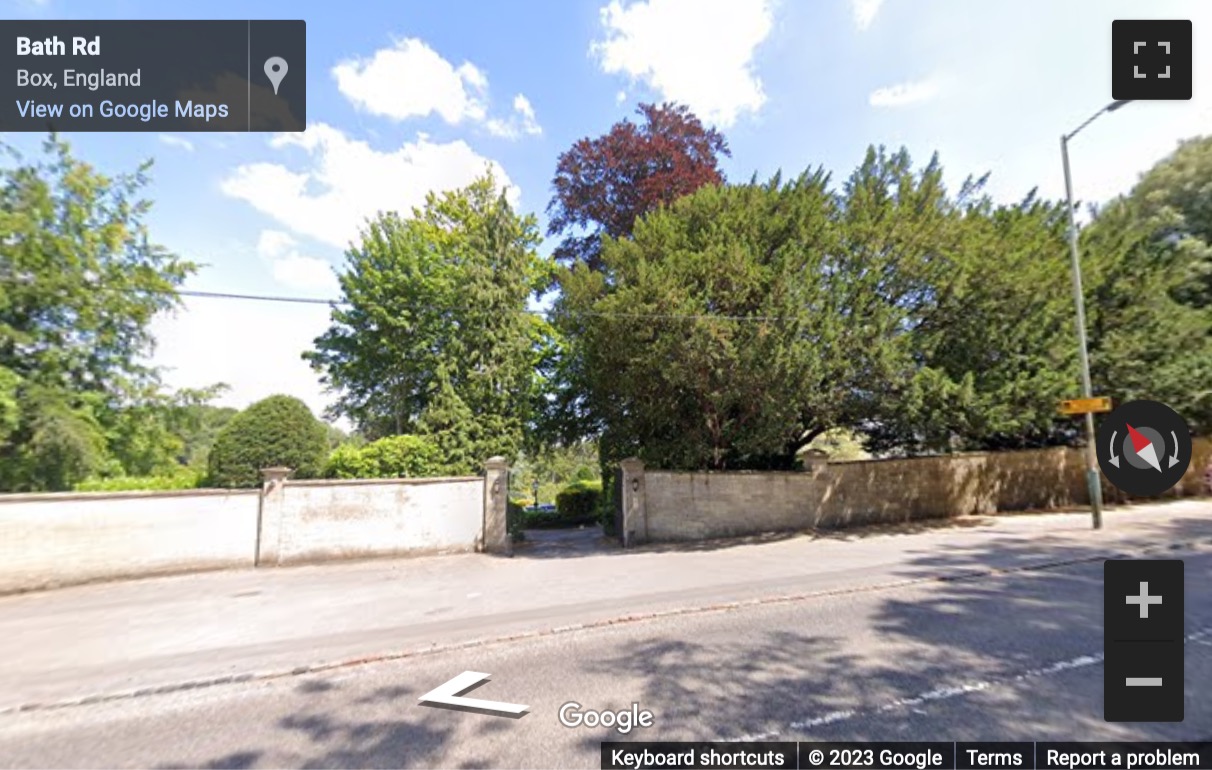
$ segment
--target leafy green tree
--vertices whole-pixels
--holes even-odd
[[[1143,225],[1151,229],[1154,239],[1179,251],[1181,264],[1180,280],[1175,292],[1179,298],[1201,307],[1212,305],[1212,135],[1183,140],[1175,151],[1143,176],[1130,195],[1135,205],[1134,213]]]
[[[995,206],[989,199],[968,196],[947,204],[950,236],[924,244],[916,259],[933,266],[916,311],[907,320],[910,370],[896,374],[872,404],[868,446],[874,450],[925,451],[1015,448],[1073,441],[1072,424],[1058,421],[1056,403],[1071,394],[1077,380],[1072,303],[1066,281],[1065,217],[1062,206],[1028,197],[1017,205]]]
[[[9,436],[18,428],[20,421],[19,389],[20,379],[14,372],[7,368],[0,366],[0,448],[7,442]]]
[[[587,440],[564,445],[540,444],[523,452],[511,469],[511,491],[518,497],[529,499],[533,496],[533,483],[539,481],[539,501],[552,502],[559,489],[574,481],[593,481],[601,477],[597,441]]]
[[[96,419],[96,399],[72,399],[70,395],[52,388],[35,384],[24,387],[19,405],[23,417],[22,440],[13,444],[4,473],[6,486],[17,491],[64,491],[72,489],[75,483],[99,472],[105,467],[107,458],[103,426]]]
[[[851,303],[858,316],[840,311],[839,300],[850,290],[849,277],[834,264],[843,249],[835,223],[835,201],[823,172],[816,170],[784,184],[779,176],[764,184],[704,188],[638,221],[632,239],[609,239],[602,246],[603,273],[579,265],[566,280],[562,324],[573,331],[585,365],[588,410],[601,430],[601,454],[607,464],[633,453],[658,466],[681,468],[793,467],[797,450],[841,419],[857,373],[864,372],[878,347],[864,328],[874,301]]]
[[[190,404],[184,407],[179,429],[182,441],[180,461],[189,467],[205,469],[209,452],[221,430],[240,410],[230,407],[221,407],[205,404]]]
[[[173,393],[163,393],[160,388],[148,386],[133,396],[106,420],[109,426],[107,440],[113,472],[106,474],[138,477],[173,476],[182,466],[201,467],[205,460],[205,453],[221,425],[206,424],[207,420],[228,418],[238,410],[213,407],[207,403],[224,390],[226,386],[215,386],[203,389],[186,389]]]
[[[1212,429],[1212,307],[1194,307],[1184,301],[1198,255],[1184,245],[1156,237],[1156,220],[1141,211],[1143,204],[1135,195],[1115,200],[1103,208],[1082,235],[1090,344],[1091,375],[1096,391],[1120,402],[1142,398],[1163,401],[1183,415],[1193,430],[1202,434]]]
[[[536,366],[548,334],[546,321],[526,311],[529,297],[550,282],[550,263],[537,255],[538,233],[534,216],[517,216],[490,173],[462,190],[428,197],[425,207],[406,219],[394,213],[382,214],[367,225],[360,244],[348,252],[346,268],[340,278],[345,303],[333,310],[331,327],[305,356],[337,398],[331,414],[347,416],[369,440],[395,434],[428,435],[441,448],[446,464],[459,472],[471,471],[491,455],[515,456],[522,445],[524,429],[539,398]]]
[[[145,364],[154,343],[148,326],[155,313],[177,306],[176,289],[196,267],[151,242],[144,219],[151,205],[139,192],[148,182],[146,163],[133,173],[110,176],[73,157],[67,144],[52,135],[45,144],[45,156],[30,161],[11,151],[12,164],[0,169],[0,346],[0,489],[25,491],[70,489],[75,482],[112,466],[108,444],[124,407],[157,384],[156,372]]]
[[[238,414],[220,431],[210,452],[208,464],[208,484],[219,487],[257,487],[261,482],[261,469],[278,466],[293,468],[295,478],[315,478],[320,476],[328,456],[328,438],[326,426],[316,418],[301,400],[287,395],[274,395],[257,402]]]
[[[601,257],[603,238],[629,239],[639,218],[705,186],[722,184],[725,178],[719,167],[720,158],[731,156],[725,136],[705,124],[683,104],[640,104],[636,110],[641,122],[625,119],[614,124],[606,134],[593,138],[581,138],[559,157],[553,183],[553,196],[547,208],[550,218],[547,234],[561,237],[553,255],[557,262],[570,266],[583,264],[596,271],[608,269]],[[557,324],[538,366],[544,397],[536,402],[536,424],[528,450],[540,452],[544,444],[570,444],[596,435],[599,429],[585,399],[591,385],[576,328]]]

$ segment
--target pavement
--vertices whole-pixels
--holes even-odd
[[[1212,593],[1202,589],[1212,577],[1212,502],[1187,501],[1109,511],[1104,530],[1092,531],[1086,513],[970,518],[947,523],[616,551],[598,548],[590,536],[558,536],[521,549],[513,559],[471,555],[269,570],[221,572],[85,586],[0,599],[0,767],[595,767],[602,739],[1004,740],[1209,739],[1212,735],[1212,701],[1192,684],[1212,677]],[[1102,721],[1102,558],[1157,555],[1187,560],[1187,721],[1168,725],[1115,725]],[[467,669],[493,674],[474,696],[528,704],[531,713],[515,720],[420,707],[417,697]],[[571,700],[595,709],[645,708],[654,711],[656,726],[624,736],[602,728],[566,728],[556,719],[560,705]]]

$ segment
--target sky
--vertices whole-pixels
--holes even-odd
[[[381,210],[411,211],[430,192],[459,188],[491,167],[522,211],[537,214],[543,227],[557,156],[579,138],[601,135],[643,102],[680,101],[727,136],[732,153],[721,165],[733,182],[824,166],[840,185],[871,145],[905,146],[920,164],[937,151],[953,188],[967,176],[991,172],[988,193],[1001,202],[1017,201],[1034,188],[1050,199],[1064,196],[1059,138],[1111,101],[1111,23],[1113,19],[1180,18],[1194,21],[1194,99],[1181,102],[1136,102],[1091,124],[1070,146],[1076,198],[1097,203],[1128,191],[1143,172],[1170,152],[1181,139],[1212,132],[1212,57],[1200,44],[1212,37],[1212,3],[1190,0],[525,0],[493,4],[480,0],[319,2],[71,0],[5,0],[8,18],[89,19],[304,19],[307,23],[308,128],[304,133],[67,133],[78,156],[106,171],[121,172],[154,157],[149,224],[154,241],[203,266],[183,287],[190,290],[330,299],[339,297],[335,273],[364,220]],[[169,387],[230,386],[218,403],[241,408],[275,392],[299,396],[319,415],[331,400],[301,355],[328,326],[328,306],[187,297],[181,310],[155,319],[155,357]],[[34,152],[43,136],[9,133],[0,140]]]

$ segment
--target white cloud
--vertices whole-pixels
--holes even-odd
[[[282,393],[299,397],[319,416],[329,403],[318,376],[301,357],[301,352],[314,348],[313,341],[328,328],[329,306],[245,301],[209,298],[185,298],[184,307],[174,315],[161,314],[153,321],[152,330],[157,339],[156,364],[167,368],[164,381],[173,388],[199,387],[223,381],[232,388],[218,399],[217,404],[242,408],[270,395]]]
[[[287,233],[276,230],[265,230],[258,236],[257,251],[261,256],[271,259],[279,258],[290,252],[297,242]]]
[[[183,149],[188,152],[193,152],[195,148],[194,144],[190,141],[184,138],[167,134],[159,134],[159,140],[164,144],[173,147]]]
[[[513,113],[509,119],[492,119],[486,122],[485,126],[492,135],[508,138],[516,138],[523,135],[530,136],[536,136],[542,134],[542,128],[538,123],[532,106],[527,98],[521,94],[517,94],[513,103]]]
[[[274,260],[272,264],[272,274],[277,281],[289,287],[308,290],[326,290],[334,296],[339,288],[338,281],[329,262],[323,259],[293,253],[281,258]]]
[[[861,31],[865,30],[870,27],[877,15],[884,0],[850,0],[856,26]]]
[[[519,191],[510,182],[501,165],[478,154],[462,141],[443,143],[431,142],[424,134],[392,151],[381,152],[363,141],[352,139],[339,129],[323,123],[311,124],[305,133],[282,133],[270,140],[270,147],[280,150],[300,149],[306,154],[306,163],[299,169],[277,162],[262,162],[240,165],[221,183],[221,189],[227,195],[244,200],[291,231],[342,249],[357,238],[364,221],[382,211],[398,211],[405,214],[423,203],[427,192],[449,190],[464,186],[491,168],[497,181],[506,187],[512,203],[519,199]]]
[[[391,47],[378,50],[370,58],[354,58],[340,62],[332,69],[339,91],[357,107],[369,113],[399,121],[414,117],[423,117],[437,112],[448,124],[458,124],[465,120],[482,121],[486,114],[487,79],[477,67],[468,61],[456,67],[421,40],[411,38],[398,41]]]
[[[625,75],[647,83],[665,99],[685,103],[705,121],[726,127],[734,123],[742,112],[757,112],[767,100],[760,80],[753,68],[754,51],[768,36],[774,23],[771,0],[641,0],[626,5],[620,0],[613,0],[599,12],[607,37],[590,45],[604,73]]]
[[[937,94],[939,90],[937,81],[933,79],[928,79],[917,81],[907,82],[877,89],[869,95],[869,105],[876,107],[893,107],[904,106],[929,100]]]
[[[627,99],[627,92],[624,90],[619,90],[616,94],[616,103],[620,104],[624,103]]]
[[[257,245],[257,251],[260,256],[270,261],[272,274],[279,283],[294,289],[309,290],[335,297],[339,287],[339,283],[331,265],[326,259],[301,255],[297,248],[297,241],[287,233],[275,230],[265,230],[260,234]]]
[[[470,61],[456,67],[421,39],[409,38],[394,43],[392,47],[380,49],[368,58],[352,58],[339,63],[331,70],[339,90],[355,107],[370,114],[400,121],[437,114],[451,126],[466,123],[481,125],[492,135],[509,138],[539,135],[541,131],[529,101],[521,93],[515,97],[510,117],[488,117],[489,81],[484,72]]]

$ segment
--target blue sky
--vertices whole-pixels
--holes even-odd
[[[1163,0],[593,0],[393,2],[176,2],[9,0],[7,16],[25,18],[304,18],[308,25],[308,131],[302,134],[68,134],[79,155],[106,170],[121,171],[154,156],[152,235],[167,247],[206,266],[186,285],[189,289],[326,298],[337,296],[332,271],[363,218],[380,209],[410,210],[430,190],[461,186],[490,165],[513,187],[519,207],[543,215],[557,156],[578,138],[601,134],[643,101],[680,100],[726,134],[733,152],[723,165],[733,181],[824,165],[840,182],[861,159],[868,144],[905,145],[922,163],[937,149],[954,185],[967,175],[992,171],[990,192],[1001,200],[1017,200],[1035,186],[1049,198],[1063,195],[1058,138],[1110,100],[1110,30],[1115,18],[1188,18],[1195,24],[1195,98],[1188,102],[1136,103],[1091,125],[1072,146],[1076,196],[1097,202],[1123,192],[1181,138],[1212,132],[1212,58],[1199,49],[1212,33],[1212,2]],[[319,412],[329,401],[299,354],[327,327],[326,307],[193,298],[174,316],[157,319],[157,361],[174,387],[229,383],[223,403],[241,407],[277,391],[298,395]],[[32,150],[43,137],[8,134],[3,141]]]

